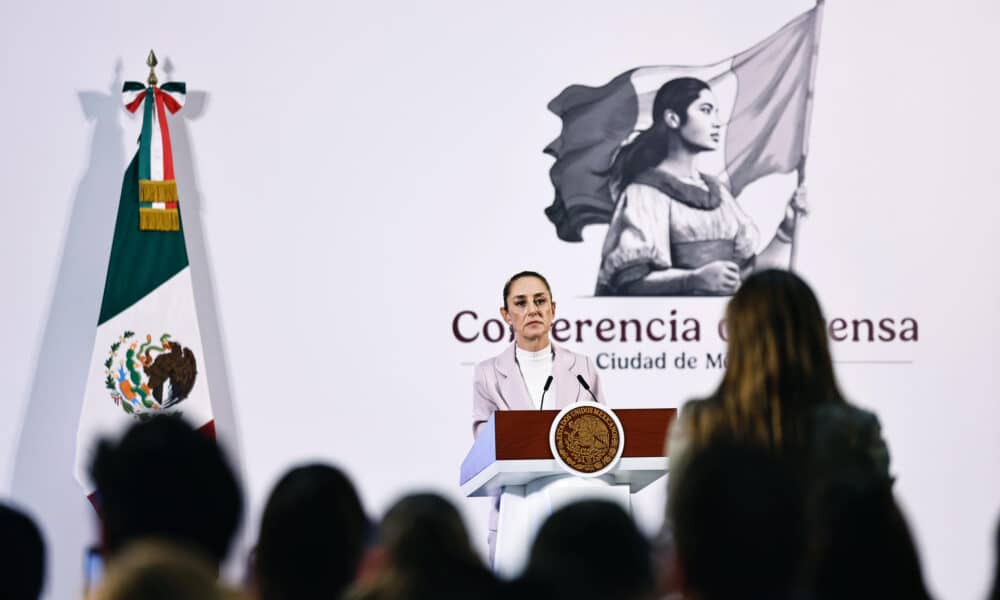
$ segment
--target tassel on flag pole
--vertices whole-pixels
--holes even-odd
[[[167,116],[168,110],[172,115],[182,108],[186,92],[186,84],[182,82],[168,82],[158,88],[155,68],[158,63],[155,53],[151,50],[146,62],[150,69],[146,85],[136,81],[125,81],[123,88],[123,97],[126,109],[133,113],[143,108],[143,121],[139,144],[139,229],[149,231],[176,231],[180,230],[179,201],[173,166],[173,158]]]

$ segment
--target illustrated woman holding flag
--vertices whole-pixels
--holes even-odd
[[[805,212],[805,189],[799,185],[789,202],[783,219],[771,241],[758,253],[760,234],[752,219],[743,211],[721,180],[696,170],[695,159],[700,153],[718,149],[722,138],[718,102],[709,85],[700,79],[684,77],[670,80],[657,91],[652,105],[653,124],[620,149],[608,170],[617,201],[605,239],[596,291],[596,295],[733,295],[743,278],[757,268],[787,268],[797,215]]]

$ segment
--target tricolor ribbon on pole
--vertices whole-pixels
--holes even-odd
[[[182,82],[168,82],[159,87],[153,85],[147,86],[137,81],[126,81],[123,87],[123,97],[126,109],[135,114],[142,106],[143,120],[139,143],[138,167],[139,179],[140,229],[152,231],[178,231],[180,227],[177,186],[175,181],[170,136],[167,118],[167,111],[173,114],[182,108],[186,92],[186,84]]]

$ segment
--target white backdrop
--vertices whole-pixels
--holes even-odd
[[[461,309],[494,316],[505,276],[526,267],[548,273],[563,318],[692,316],[705,326],[699,344],[585,342],[571,345],[582,352],[704,353],[723,349],[712,328],[724,305],[705,299],[593,299],[592,293],[604,226],[588,228],[580,245],[560,242],[542,212],[553,197],[543,147],[559,133],[559,121],[544,106],[569,83],[600,85],[626,69],[647,64],[696,64],[718,61],[754,44],[812,5],[807,0],[590,2],[424,3],[180,2],[154,7],[122,2],[0,4],[0,141],[3,300],[0,375],[7,385],[0,403],[0,493],[27,507],[42,521],[50,547],[49,598],[73,598],[81,584],[82,547],[95,539],[90,509],[72,479],[72,450],[123,170],[134,149],[140,123],[120,109],[120,80],[145,78],[144,56],[154,46],[172,79],[188,82],[190,103],[171,123],[198,305],[220,434],[240,464],[249,501],[246,540],[252,539],[267,491],[284,469],[301,460],[337,462],[353,475],[373,515],[409,489],[435,489],[461,505],[478,544],[484,548],[486,502],[459,497],[457,467],[470,445],[471,363],[501,350],[502,344],[458,342],[451,321]],[[995,264],[999,184],[994,156],[1000,125],[992,110],[1000,98],[995,72],[1000,4],[975,0],[828,3],[823,29],[808,178],[812,215],[800,232],[799,270],[816,288],[829,317],[917,319],[918,342],[837,342],[838,373],[850,398],[879,412],[890,448],[898,493],[918,541],[929,585],[942,598],[976,598],[987,590],[993,558],[990,542],[1000,507],[1000,413],[995,375],[998,292]],[[601,372],[612,406],[674,406],[713,387],[720,372],[702,368],[690,371]],[[777,214],[791,190],[791,177],[773,177],[749,189],[761,214]],[[643,527],[656,528],[662,487],[654,486],[639,502]]]

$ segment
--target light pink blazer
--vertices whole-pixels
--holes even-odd
[[[515,359],[515,344],[511,343],[502,354],[476,364],[474,372],[472,422],[474,437],[478,432],[478,428],[487,421],[494,412],[500,410],[537,410],[527,388]],[[588,357],[552,344],[554,355],[552,371],[555,389],[555,398],[545,397],[545,409],[560,409],[579,400],[593,400],[592,396],[577,382],[577,375],[582,375],[599,402],[606,404],[599,382],[597,369]],[[489,538],[491,561],[494,549],[499,509],[499,497],[495,497],[490,515]]]
[[[515,360],[515,344],[510,344],[502,354],[477,364],[474,373],[472,423],[474,435],[478,433],[478,427],[486,422],[492,413],[498,410],[537,410]],[[577,375],[582,375],[599,402],[605,403],[596,368],[589,358],[552,344],[554,355],[552,371],[555,396],[545,395],[545,409],[560,409],[579,400],[594,400],[577,380]]]

